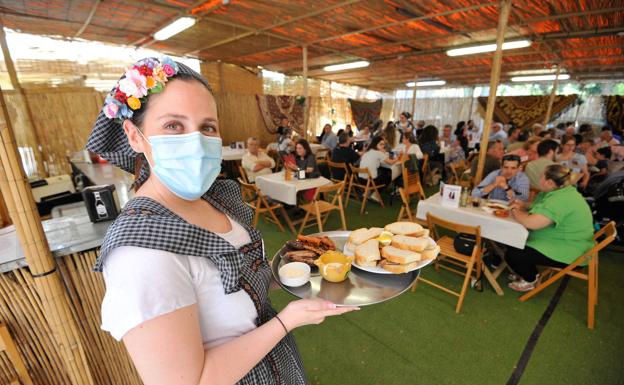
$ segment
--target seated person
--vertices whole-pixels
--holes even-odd
[[[547,167],[540,181],[540,192],[530,205],[523,202],[514,201],[512,205],[511,214],[515,219],[529,230],[529,236],[524,250],[508,246],[505,258],[508,266],[515,274],[509,287],[517,291],[530,291],[535,287],[538,277],[537,265],[560,267],[568,265],[593,246],[593,222],[591,210],[585,200],[570,183],[571,170],[565,166],[555,164]]]
[[[504,154],[504,147],[502,141],[490,141],[487,146],[487,150],[485,162],[483,171],[483,175],[488,175],[492,172],[499,169],[501,165],[500,160]],[[471,173],[472,177],[476,176],[477,168],[479,160],[478,155],[472,160],[471,167]]]
[[[351,147],[350,143],[350,139],[347,133],[345,132],[339,136],[338,141],[338,145],[331,153],[331,161],[335,163],[341,163],[354,165],[358,161],[360,157],[356,151]],[[331,169],[332,178],[341,180],[344,179],[345,171],[341,169]]]
[[[320,138],[320,144],[327,148],[331,151],[332,150],[336,147],[338,143],[338,139],[337,135],[333,133],[332,129],[332,125],[326,124],[323,129],[323,132]]]
[[[612,156],[612,152],[610,147],[602,147],[596,150],[596,155],[597,161],[595,167],[599,170],[597,174],[600,175],[606,175],[608,172],[609,164],[609,160]]]
[[[558,156],[556,161],[566,167],[570,168],[574,174],[583,176],[578,185],[582,189],[586,189],[590,176],[588,170],[586,157],[583,155],[576,152],[575,153],[576,143],[574,136],[564,135],[561,140],[561,152]]]
[[[272,173],[272,168],[275,167],[275,161],[263,151],[260,150],[258,140],[251,136],[247,141],[247,153],[242,156],[242,167],[245,169],[249,182],[254,183],[255,181],[255,177],[259,175],[264,175]]]
[[[535,160],[538,158],[537,148],[542,139],[538,137],[532,137],[525,141],[524,141],[520,147],[513,150],[508,149],[508,154],[517,155],[521,156],[521,162],[527,162]]]
[[[399,161],[398,157],[392,160],[389,155],[385,150],[385,140],[381,137],[375,137],[371,142],[366,152],[362,156],[360,162],[360,168],[367,168],[371,176],[376,184],[388,186],[392,180],[391,168],[380,167],[383,162],[391,166]],[[364,184],[368,178],[368,174],[361,173],[358,175]],[[372,199],[376,199],[374,195]]]
[[[541,176],[546,167],[556,163],[554,161],[559,144],[553,140],[547,139],[539,143],[537,147],[538,159],[531,161],[526,165],[524,172],[529,179],[532,188],[539,189],[540,181]]]
[[[473,189],[472,196],[474,197],[494,199],[508,201],[519,200],[528,202],[530,189],[530,183],[528,178],[520,169],[520,157],[516,155],[505,155],[502,159],[502,166],[500,170],[496,170],[487,175],[476,188]]]
[[[285,166],[294,171],[305,170],[306,176],[316,177],[320,174],[317,167],[316,158],[314,154],[313,154],[308,141],[304,139],[297,140],[295,147],[294,162],[286,162]]]
[[[453,141],[450,147],[445,154],[445,163],[446,165],[459,162],[465,159],[465,153],[464,149],[460,144],[460,139],[458,138]]]
[[[402,135],[402,139],[400,144],[394,149],[399,155],[399,157],[405,158],[410,155],[415,155],[417,159],[423,159],[424,156],[418,144],[417,145],[417,140],[413,132],[409,132]]]

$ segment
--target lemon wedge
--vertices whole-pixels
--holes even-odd
[[[390,245],[391,243],[392,238],[393,234],[387,231],[383,231],[378,237],[377,240],[384,246]]]

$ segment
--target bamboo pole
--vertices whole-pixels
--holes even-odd
[[[310,140],[311,135],[313,138],[317,132],[310,133],[308,126],[309,109],[310,105],[308,86],[308,48],[305,44],[302,49],[303,59],[303,86],[304,108],[304,121],[303,125],[304,133],[306,140]]]
[[[549,99],[547,110],[543,123],[545,129],[547,125],[550,120],[553,106],[558,86],[558,83],[561,65],[558,64],[556,67],[556,74]]]
[[[414,76],[414,81],[413,79],[414,84],[412,98],[412,110],[411,108],[412,121],[414,121],[415,117],[416,100],[417,92],[417,84],[418,76]]]
[[[29,123],[26,123],[26,129],[32,132],[37,144],[43,144],[36,129],[34,117],[31,106],[19,81],[10,53],[6,40],[6,36],[3,23],[0,20],[0,45],[3,54],[4,60],[11,83],[16,92],[20,95]],[[46,153],[43,146],[32,149],[33,151],[37,165],[38,174],[48,176],[48,171],[43,166],[46,159]]]
[[[466,122],[467,124],[470,119],[471,121],[474,105],[474,99],[475,101],[474,95],[475,87],[473,86],[470,93],[471,101],[468,114],[468,118]]]
[[[56,347],[63,361],[67,375],[75,385],[90,385],[94,384],[86,359],[85,353],[80,340],[75,319],[71,315],[67,295],[48,245],[30,187],[23,172],[2,90],[0,88],[0,190],[5,198],[9,213],[15,225],[18,238],[36,285],[37,292],[41,298],[45,317],[56,343]]]
[[[489,140],[489,133],[493,118],[497,89],[499,81],[502,58],[502,45],[504,41],[505,32],[511,8],[511,0],[502,0],[500,4],[500,11],[497,32],[497,47],[493,59],[490,82],[490,88],[481,143],[477,172],[475,176],[475,185],[481,181],[487,152],[487,144]]]

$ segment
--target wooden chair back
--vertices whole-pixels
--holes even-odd
[[[341,163],[333,162],[330,160],[328,160],[327,163],[329,169],[330,175],[330,180],[331,180],[336,183],[344,182],[346,186],[348,182],[349,175],[349,171],[347,166],[345,163]],[[335,177],[335,173],[334,172],[338,170],[342,170],[345,176],[341,179]]]
[[[249,180],[247,173],[244,167],[243,168],[241,164],[240,166],[239,164],[238,169],[240,175],[240,179],[246,183],[251,183]]]
[[[428,213],[427,216],[427,221],[429,228],[430,232],[430,236],[435,240],[439,239],[437,228],[440,227],[445,229],[450,230],[456,233],[462,233],[475,236],[475,250],[481,247],[481,241],[480,226],[471,226],[454,222],[448,221]]]
[[[308,225],[308,221],[311,217],[315,218],[320,232],[324,232],[323,228],[331,212],[335,210],[339,212],[342,225],[342,230],[346,230],[346,221],[342,199],[342,193],[345,186],[345,182],[341,182],[322,186],[317,188],[314,197],[312,201],[300,207],[306,212],[298,234],[302,234],[305,228],[315,224]]]
[[[406,159],[402,165],[403,189],[404,193],[408,195],[408,201],[412,194],[418,194],[420,199],[424,199],[426,198],[424,190],[422,186],[420,176],[418,170],[410,171],[407,165],[408,161]]]
[[[545,281],[539,283],[537,287],[520,297],[519,300],[523,302],[531,298],[561,278],[566,275],[588,281],[588,298],[587,305],[588,309],[587,322],[587,327],[594,330],[595,322],[595,307],[598,301],[598,256],[601,251],[614,241],[617,235],[617,230],[614,220],[610,222],[594,234],[594,246],[588,250],[566,267],[558,268],[548,267],[542,274],[550,277]],[[582,265],[587,262],[587,266]]]
[[[376,195],[377,199],[382,207],[386,207],[385,206],[379,189],[386,185],[377,185],[372,177],[368,168],[355,167],[355,166],[349,163],[350,175],[349,184],[347,194],[347,201],[345,206],[348,206],[353,189],[355,188],[363,191],[363,196],[360,214],[364,212],[368,198],[368,193],[371,192]],[[368,175],[367,176],[366,184],[360,183],[358,179],[360,173]]]

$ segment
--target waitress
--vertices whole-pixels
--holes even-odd
[[[135,183],[136,197],[128,202],[107,233],[94,269],[103,273],[106,289],[102,305],[102,328],[124,344],[145,385],[227,383],[254,384],[306,384],[302,363],[291,332],[297,326],[320,323],[328,316],[341,314],[358,308],[338,308],[328,301],[300,300],[289,303],[279,314],[272,308],[268,296],[271,275],[260,233],[250,225],[253,212],[243,204],[238,184],[231,180],[215,180],[220,170],[222,145],[215,99],[206,80],[193,70],[168,58],[148,58],[138,62],[128,70],[108,96],[87,143],[87,148],[129,173],[137,170]]]

